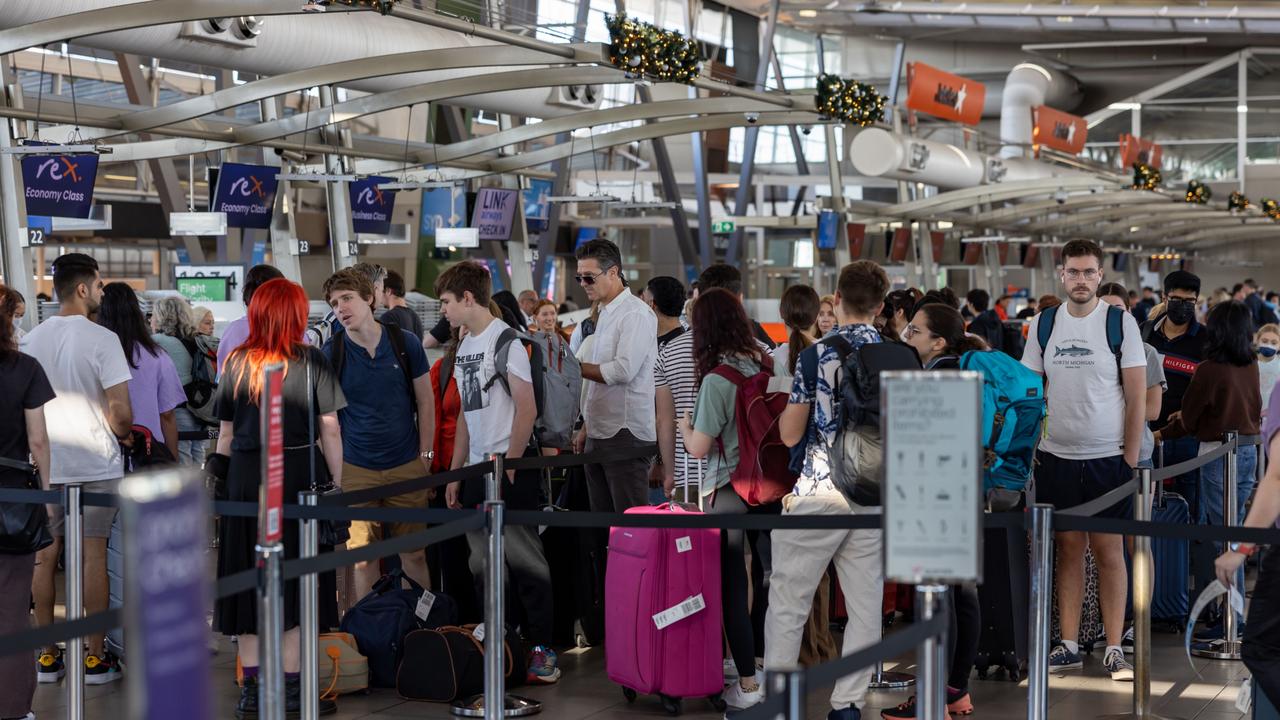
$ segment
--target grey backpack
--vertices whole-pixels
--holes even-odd
[[[580,364],[564,338],[558,334],[541,332],[523,333],[508,327],[500,335],[496,343],[495,374],[484,387],[486,393],[495,382],[499,382],[510,396],[510,387],[507,376],[507,350],[511,342],[518,340],[530,350],[531,375],[537,410],[533,438],[541,448],[571,449],[574,426],[580,414],[580,398],[582,381]]]

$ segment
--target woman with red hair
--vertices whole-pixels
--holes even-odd
[[[261,482],[261,437],[260,418],[265,370],[277,364],[283,369],[282,396],[283,404],[284,502],[293,503],[300,492],[311,488],[313,466],[318,484],[326,485],[325,468],[335,484],[341,485],[342,449],[337,413],[346,403],[341,387],[325,355],[301,342],[306,329],[308,304],[303,288],[283,278],[264,283],[253,295],[248,309],[249,333],[246,341],[229,356],[221,373],[217,398],[217,413],[221,423],[216,452],[225,458],[227,497],[233,501],[258,501]],[[254,593],[248,592],[216,601],[213,630],[238,637],[238,654],[245,678],[236,712],[238,718],[258,717],[258,618]],[[217,576],[227,576],[255,566],[254,547],[258,537],[257,518],[225,517],[220,521]],[[286,707],[288,714],[300,711],[299,583],[295,580],[283,583],[283,660],[286,679]],[[285,522],[283,543],[286,559],[299,556],[299,535],[296,522]],[[321,715],[337,711],[333,701],[321,700]]]

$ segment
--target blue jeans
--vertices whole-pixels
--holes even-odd
[[[1200,468],[1200,511],[1198,519],[1199,524],[1224,526],[1224,472],[1226,461],[1223,457]],[[1256,484],[1257,446],[1240,446],[1236,454],[1236,525],[1243,525],[1246,504],[1251,497]],[[1202,454],[1219,447],[1221,443],[1203,443],[1200,450]],[[1236,587],[1244,588],[1243,566],[1237,574]],[[1217,555],[1223,551],[1221,544],[1217,544]]]
[[[178,444],[179,460],[181,464],[188,465],[203,466],[206,454],[207,440],[180,440]],[[187,408],[180,407],[175,409],[175,416],[179,432],[206,430],[206,426],[195,418]]]

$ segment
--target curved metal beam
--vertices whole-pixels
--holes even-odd
[[[1055,193],[1060,190],[1067,191],[1094,188],[1114,189],[1118,186],[1114,180],[1080,174],[1068,176],[1021,181],[1017,183],[984,185],[941,193],[933,197],[885,207],[877,214],[915,219],[929,219],[940,213],[970,207],[976,203],[1000,202]]]
[[[974,226],[999,226],[1013,221],[1028,220],[1036,216],[1065,209],[1079,209],[1101,206],[1116,206],[1160,202],[1160,196],[1152,194],[1140,194],[1116,192],[1081,194],[1070,196],[1063,202],[1059,202],[1055,199],[1024,203],[975,215],[956,214],[953,222],[960,223],[965,218],[970,218]]]
[[[139,112],[123,113],[108,121],[106,128],[81,129],[84,139],[104,138],[132,132],[140,132],[187,121],[242,105],[317,86],[342,84],[363,79],[428,71],[483,67],[562,64],[563,58],[532,50],[502,45],[447,48],[368,57],[286,73]],[[579,62],[592,63],[600,61],[598,45],[573,45],[582,56]],[[48,133],[58,137],[58,128],[51,128]]]
[[[1169,244],[1179,246],[1192,244],[1204,240],[1215,241],[1205,245],[1197,245],[1197,247],[1209,247],[1219,244],[1224,244],[1216,241],[1222,240],[1259,238],[1260,239],[1280,237],[1280,226],[1267,218],[1254,218],[1252,222],[1247,222],[1233,228],[1202,229],[1180,236],[1167,239]]]
[[[145,1],[116,5],[91,11],[59,16],[0,31],[0,56],[28,48],[99,34],[142,27],[220,17],[289,15],[304,14],[300,0],[149,0]],[[360,9],[332,6],[329,12],[371,12],[373,9]]]
[[[1145,212],[1144,208],[1131,206],[1120,206],[1099,209],[1065,216],[1026,226],[1027,231],[1041,233],[1052,233],[1070,228],[1087,228],[1103,222],[1111,222],[1137,212]],[[1174,215],[1191,211],[1197,208],[1169,202],[1165,212]]]

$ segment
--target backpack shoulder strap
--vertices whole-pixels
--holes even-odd
[[[817,348],[819,343],[815,343],[798,354],[797,371],[802,377],[806,387],[812,387],[816,389],[817,383],[817,371],[818,359],[820,350],[816,349],[812,352],[807,352],[811,348]]]
[[[1054,306],[1046,309],[1040,313],[1040,317],[1037,326],[1037,339],[1042,355],[1047,349],[1054,327],[1058,306]]]
[[[496,381],[500,383],[510,396],[510,387],[508,379],[508,363],[509,347],[518,337],[517,332],[512,328],[508,327],[500,333],[495,346],[495,356],[494,360],[495,374],[485,385],[483,389],[487,392]]]
[[[1115,359],[1117,368],[1117,375],[1123,383],[1121,364],[1124,335],[1124,326],[1123,322],[1125,312],[1122,308],[1115,306],[1110,306],[1107,311],[1106,320],[1106,335],[1108,346]]]
[[[346,344],[345,332],[341,337],[335,333],[330,338],[331,342],[329,354],[329,358],[334,370],[335,375],[340,385],[341,381],[343,368],[345,364]]]
[[[832,334],[819,341],[822,343],[829,344],[832,348],[836,350],[842,364],[849,355],[853,354],[854,349],[851,343],[846,339],[838,334]]]
[[[747,378],[743,373],[727,363],[722,363],[714,368],[711,373],[727,380],[736,386],[740,386],[746,382]]]
[[[378,321],[383,323],[384,329],[387,333],[394,352],[399,362],[407,385],[413,411],[417,412],[417,401],[412,372],[402,330],[396,323],[389,321]]]

